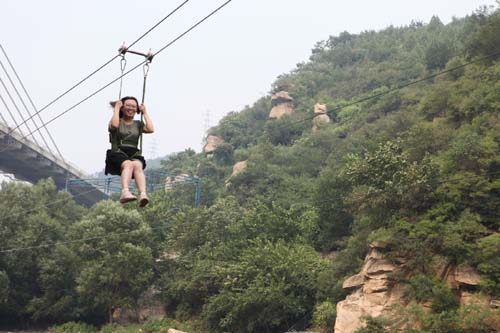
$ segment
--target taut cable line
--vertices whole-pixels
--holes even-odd
[[[3,70],[10,84],[14,90],[19,100],[23,106],[28,115],[28,118],[32,116],[31,112],[28,108],[24,100],[11,77],[8,72],[2,60],[0,60],[0,66]],[[39,134],[42,140],[49,152],[53,154],[51,149],[44,136],[41,131]],[[35,129],[38,125],[36,122],[34,118],[32,118],[31,121],[35,127]],[[16,104],[13,105],[17,108],[18,108],[18,113],[21,114],[21,112],[17,106]],[[0,48],[4,51],[2,46],[0,44]],[[7,89],[5,86],[3,88]],[[43,120],[41,122],[43,125]],[[5,51],[4,54],[5,56]]]
[[[118,54],[113,57],[107,61],[102,65],[68,89],[62,93],[35,113],[32,117],[28,118],[29,121],[33,116],[37,115],[52,105],[84,82],[101,70],[114,61],[114,60],[121,55]],[[167,19],[182,7],[191,0],[186,0],[178,6],[157,23],[145,33],[134,41],[131,46],[138,42],[159,25]],[[19,125],[9,131],[8,135],[9,135],[20,126],[25,123],[24,122]],[[34,130],[37,131],[38,129]]]
[[[7,61],[15,76],[20,84],[32,107],[35,112],[37,111],[37,108],[34,103],[30,95],[24,85],[23,82],[17,72],[6,52],[1,44],[0,45],[0,49],[4,55]],[[52,143],[60,157],[64,160],[64,158],[53,138],[48,129],[48,128],[44,127]],[[38,118],[43,125],[43,120],[40,115],[41,114],[37,114]],[[13,82],[12,85],[14,85]],[[31,113],[30,116],[31,118]]]
[[[41,126],[32,131],[28,134],[22,137],[22,139],[27,137],[40,130],[42,127],[47,125],[74,109],[78,106],[91,98],[99,93],[119,80],[123,77],[126,76],[141,66],[145,65],[145,64],[151,60],[147,59],[140,63],[126,72],[103,86],[83,99],[64,111],[52,118],[46,122]],[[233,0],[227,0],[227,1],[207,15],[171,41],[154,54],[152,54],[152,58],[165,50],[205,21],[216,13],[232,1]],[[3,152],[7,148],[4,148],[0,153]],[[119,55],[115,56],[118,57]]]
[[[403,84],[397,86],[383,92],[361,98],[352,102],[339,106],[327,111],[327,113],[337,112],[347,107],[359,104],[369,100],[377,98],[416,84],[420,83],[457,70],[473,64],[487,60],[495,57],[500,56],[500,51],[486,56],[475,59],[455,67],[450,68],[416,80]],[[288,127],[295,124],[301,123],[305,121],[311,120],[317,116],[315,115],[294,121],[283,126],[277,126],[278,129]]]

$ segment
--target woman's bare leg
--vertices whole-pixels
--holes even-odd
[[[142,162],[137,160],[133,160],[135,161],[132,161],[133,165],[133,173],[137,188],[138,188],[139,193],[146,192],[146,181],[144,172],[142,166]]]
[[[132,176],[134,167],[133,166],[132,161],[127,160],[123,162],[121,166],[122,170],[121,175],[121,179],[122,191],[127,190],[129,190],[129,186]]]
[[[124,161],[122,164],[121,180],[122,186],[122,190],[120,198],[120,203],[124,204],[130,201],[136,200],[137,198],[130,192],[129,187],[134,167],[132,161]]]
[[[149,203],[149,199],[146,193],[146,181],[144,172],[142,166],[142,162],[140,161],[133,161],[134,165],[134,178],[136,182],[137,187],[139,191],[139,207],[143,207],[147,205]]]

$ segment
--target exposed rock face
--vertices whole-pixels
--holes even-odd
[[[363,285],[365,281],[365,277],[364,275],[360,273],[350,277],[344,281],[342,287],[345,289],[356,289],[362,286],[364,286]]]
[[[269,115],[269,119],[277,119],[281,118],[284,114],[290,114],[294,112],[293,99],[286,91],[280,91],[272,94],[272,101],[273,107]]]
[[[490,307],[495,308],[500,308],[500,300],[491,300],[490,303]]]
[[[328,123],[331,121],[330,118],[327,113],[327,109],[325,104],[316,103],[314,106],[314,117],[312,121],[313,123],[313,131],[315,131],[319,128],[319,124],[324,123]]]
[[[207,157],[211,157],[213,154],[216,148],[223,143],[224,143],[224,139],[220,137],[213,135],[208,135],[207,139],[207,143],[204,147],[203,150]]]
[[[468,267],[460,266],[456,268],[455,275],[455,279],[459,284],[464,285],[475,286],[479,286],[481,280],[480,276],[476,270],[470,267]]]
[[[242,172],[247,168],[247,162],[246,160],[244,161],[240,161],[236,163],[233,167],[233,169],[231,177],[233,177]]]
[[[477,293],[473,293],[465,291],[461,291],[463,292],[460,292],[460,304],[467,305],[479,305],[485,307],[487,307],[491,305],[490,298],[484,295]]]
[[[326,114],[327,112],[327,108],[325,104],[317,103],[314,106],[314,113],[315,115],[322,114]]]
[[[396,270],[398,268],[384,258],[383,253],[378,249],[379,244],[372,244],[371,249],[365,259],[363,267],[361,272],[345,280],[343,284],[344,289],[356,290],[344,300],[337,304],[337,316],[335,324],[335,333],[354,333],[358,328],[362,326],[362,317],[367,316],[377,317],[381,315],[393,304],[401,304],[403,293],[403,287],[390,287],[387,274]]]
[[[246,160],[244,161],[240,161],[236,163],[233,167],[233,170],[231,175],[225,182],[226,189],[227,188],[231,186],[231,179],[235,176],[242,172],[246,169],[248,164]]]
[[[282,103],[293,102],[293,98],[291,97],[287,91],[281,90],[283,91],[280,91],[273,93],[272,98],[273,105],[281,104]]]
[[[391,317],[392,305],[407,306],[404,296],[406,285],[390,283],[388,274],[400,270],[405,260],[394,260],[399,264],[393,264],[385,258],[383,251],[387,244],[380,242],[373,242],[370,246],[371,250],[367,255],[360,273],[346,279],[343,284],[343,288],[353,292],[337,305],[337,316],[335,324],[335,333],[353,333],[363,325],[362,317],[368,316],[375,317],[382,316]],[[480,276],[476,270],[470,267],[450,265],[444,257],[436,261],[435,274],[444,281],[451,288],[455,290],[460,299],[460,304],[467,305],[472,304],[490,308],[500,307],[500,301],[473,291],[480,283]],[[427,302],[419,305],[425,310],[429,310],[432,304]],[[397,325],[418,325],[418,323],[401,323]],[[404,328],[399,326],[396,328]]]

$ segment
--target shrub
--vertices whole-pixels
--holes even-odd
[[[336,316],[336,310],[335,305],[328,301],[325,301],[320,304],[316,306],[313,316],[313,325],[317,328],[321,328],[323,333],[332,333],[334,327]]]
[[[61,325],[54,326],[49,329],[49,333],[95,333],[97,329],[93,326],[85,323],[77,322],[68,322]]]

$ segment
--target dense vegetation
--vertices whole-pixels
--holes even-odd
[[[200,332],[280,332],[310,325],[332,328],[336,303],[347,296],[341,285],[345,278],[358,272],[371,241],[387,242],[390,256],[406,258],[406,276],[393,277],[408,286],[408,298],[418,303],[432,301],[432,311],[424,313],[415,308],[401,316],[421,323],[421,332],[456,332],[462,329],[498,329],[498,314],[491,310],[471,311],[459,305],[455,294],[432,274],[433,258],[474,267],[482,274],[481,292],[500,299],[500,66],[498,55],[474,61],[500,52],[500,10],[482,10],[444,26],[436,16],[427,24],[416,22],[404,27],[390,27],[379,32],[369,31],[356,35],[345,32],[316,44],[309,60],[276,80],[272,91],[286,89],[294,99],[295,113],[277,120],[266,119],[272,106],[270,95],[239,112],[231,113],[209,132],[225,139],[210,159],[189,149],[169,157],[161,163],[165,171],[198,175],[203,180],[202,207],[192,208],[193,195],[191,187],[154,195],[151,205],[140,211],[108,201],[87,209],[75,205],[66,193],[57,193],[51,180],[32,186],[9,184],[0,191],[0,240],[0,322],[12,325],[27,324],[50,325],[74,320],[100,325],[108,320],[114,308],[135,306],[139,295],[152,285],[159,290],[167,310],[179,320],[194,320]],[[312,106],[317,102],[326,103],[331,121],[312,131]],[[384,332],[385,320],[368,318],[366,332]],[[248,168],[228,181],[234,162],[248,160]],[[393,88],[448,69],[454,70],[402,89]],[[381,96],[353,103],[375,94]],[[334,253],[333,260],[322,254]]]

